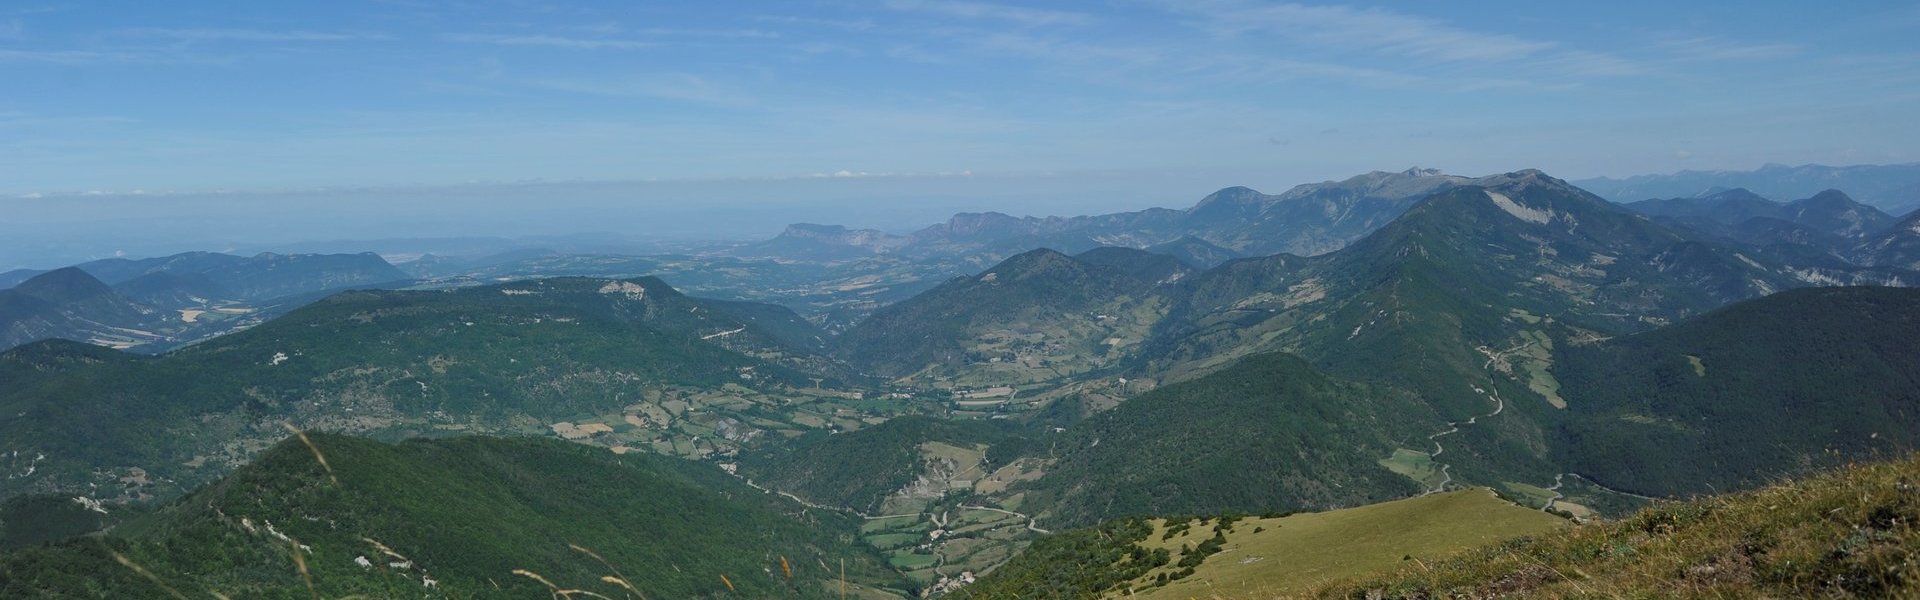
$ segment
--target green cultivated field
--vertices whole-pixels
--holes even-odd
[[[1393,472],[1407,477],[1430,489],[1438,486],[1445,478],[1439,466],[1428,453],[1401,448],[1397,448],[1391,457],[1379,461],[1380,464]]]

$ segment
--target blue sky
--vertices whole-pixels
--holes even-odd
[[[1087,198],[1054,193],[1031,212],[1070,211],[1111,197],[1116,204],[1184,206],[1211,189],[1240,183],[1276,191],[1292,184],[1422,164],[1468,175],[1537,167],[1567,178],[1812,162],[1838,164],[1920,161],[1920,8],[1909,2],[1421,2],[1338,4],[1211,0],[1016,3],[948,0],[631,2],[458,1],[212,2],[11,2],[0,8],[0,196],[24,197],[90,191],[159,193],[530,181],[773,180],[827,176],[917,178],[938,189],[943,178],[998,177],[1010,188],[1037,176],[1085,183]]]

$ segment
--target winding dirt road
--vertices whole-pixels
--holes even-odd
[[[1478,419],[1496,416],[1502,413],[1505,407],[1503,399],[1499,397],[1497,389],[1484,390],[1475,386],[1474,390],[1484,395],[1494,402],[1496,408],[1491,413],[1471,417],[1465,421],[1448,423],[1448,429],[1428,436],[1428,439],[1434,443],[1434,451],[1430,454],[1430,458],[1435,459],[1443,454],[1445,450],[1444,446],[1439,442],[1439,438],[1459,432],[1461,426],[1477,424]],[[1452,482],[1450,471],[1450,464],[1444,463],[1434,460],[1439,465],[1443,480],[1433,488],[1425,491],[1420,495],[1425,496],[1445,491]]]

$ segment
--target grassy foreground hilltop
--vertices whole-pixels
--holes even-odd
[[[1849,466],[1827,474],[1752,491],[1651,507],[1621,521],[1587,525],[1530,539],[1521,539],[1447,560],[1405,566],[1390,575],[1324,587],[1310,597],[1403,599],[1523,597],[1532,598],[1650,598],[1813,597],[1910,598],[1920,596],[1920,455],[1890,463]]]
[[[1552,515],[1512,505],[1479,488],[1335,511],[1265,518],[1120,519],[1043,539],[1003,568],[955,595],[969,600],[1147,598],[1258,600],[1305,598],[1389,600],[1463,598],[1920,598],[1920,454],[1897,461],[1857,465],[1752,491],[1655,505],[1620,520],[1566,526]]]
[[[1379,573],[1413,558],[1433,559],[1517,536],[1547,532],[1566,525],[1568,521],[1548,513],[1515,505],[1482,487],[1331,511],[1257,517],[1188,517],[1123,519],[1037,541],[1027,553],[957,595],[970,600],[1035,599],[1085,599],[1122,596],[1179,599],[1194,597],[1260,597],[1304,592],[1328,581]]]

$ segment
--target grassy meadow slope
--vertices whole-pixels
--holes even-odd
[[[1920,480],[1920,456],[1890,462],[1848,466],[1832,472],[1751,491],[1651,507],[1631,517],[1513,541],[1446,560],[1404,566],[1394,572],[1319,588],[1306,597],[1395,599],[1524,597],[1529,598],[1920,598]],[[1253,600],[1288,596],[1250,594],[1237,597]]]
[[[1012,564],[958,594],[969,600],[1146,597],[1150,598],[1231,597],[1297,593],[1326,582],[1389,570],[1411,559],[1431,560],[1517,536],[1538,534],[1564,527],[1568,521],[1547,513],[1514,505],[1482,487],[1333,511],[1259,517],[1191,517],[1122,519],[1037,542]]]

